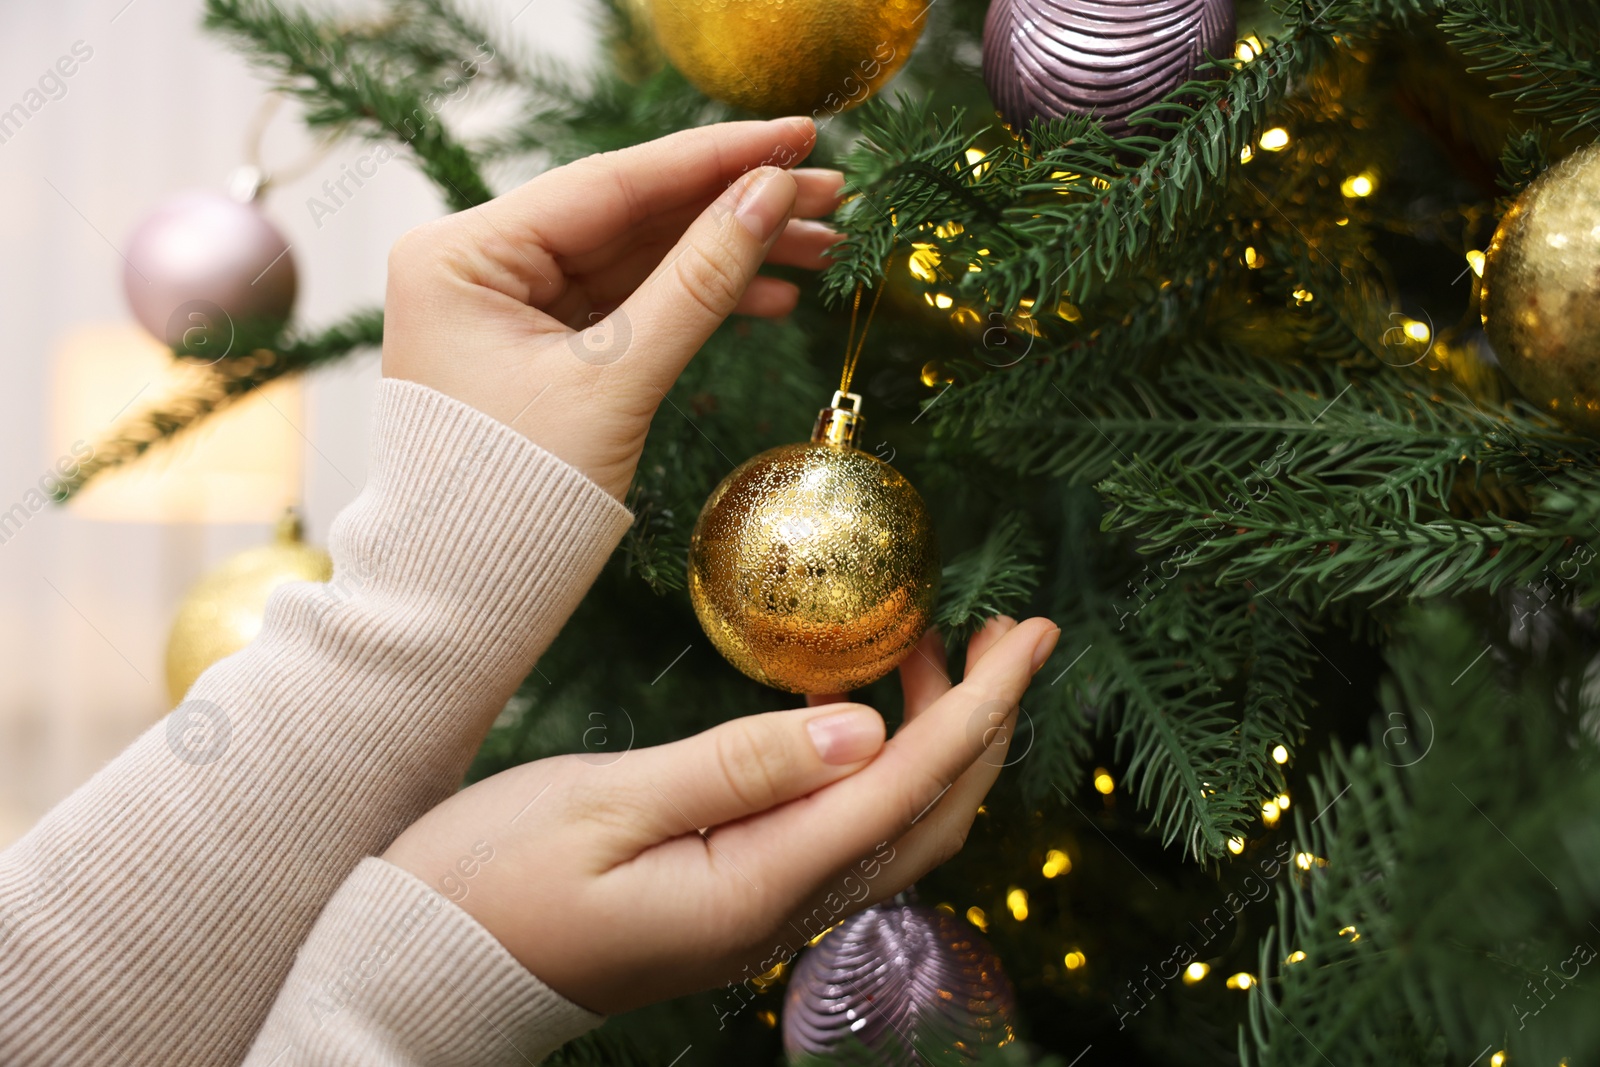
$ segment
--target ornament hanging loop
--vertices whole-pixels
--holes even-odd
[[[860,412],[862,400],[860,394],[838,391],[834,392],[830,405],[819,411],[811,439],[815,443],[821,443],[841,448],[858,448],[857,442],[866,418]],[[842,404],[847,401],[851,404],[847,407]]]

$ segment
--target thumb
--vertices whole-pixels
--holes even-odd
[[[783,228],[795,204],[797,188],[794,178],[781,168],[766,166],[750,171],[737,180],[699,216],[648,279],[613,314],[629,325],[633,339],[649,357],[644,364],[650,385],[665,390],[713,332],[731,314],[758,271],[770,247]]]
[[[618,845],[629,856],[645,846],[750,816],[807,795],[866,766],[884,745],[885,725],[876,711],[863,705],[841,704],[823,708],[775,712],[737,718],[688,739],[636,752],[626,783],[611,777],[604,786],[604,805],[628,813],[620,823],[628,828]]]

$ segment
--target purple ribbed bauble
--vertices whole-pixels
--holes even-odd
[[[1032,118],[1061,118],[1073,113],[1099,116],[1113,135],[1124,136],[1130,131],[1126,118],[1138,109],[1156,103],[1193,76],[1205,58],[1231,56],[1236,42],[1233,0],[993,0],[985,21],[983,67],[987,88],[1000,114],[1015,128],[1022,130]]]
[[[799,959],[786,992],[782,1023],[784,1046],[791,1063],[807,1056],[842,1054],[853,1064],[864,1051],[879,1067],[914,1067],[956,1052],[974,1060],[979,1052],[1015,1041],[1015,994],[992,947],[968,922],[936,909],[916,905],[882,904],[864,911],[838,925]]]
[[[253,203],[244,203],[218,192],[198,190],[178,194],[159,205],[137,228],[128,242],[123,275],[125,293],[134,316],[151,334],[175,347],[186,347],[194,354],[220,359],[240,323],[280,323],[288,318],[297,292],[296,270],[285,238]]]

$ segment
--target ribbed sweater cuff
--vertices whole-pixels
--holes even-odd
[[[310,936],[246,1062],[249,1067],[399,1063],[460,1064],[475,1067],[535,1063],[559,1045],[600,1024],[604,1019],[566,1000],[527,971],[466,912],[408,872],[377,858],[362,861],[327,907]]]

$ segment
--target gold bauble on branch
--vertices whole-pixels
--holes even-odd
[[[1556,165],[1529,186],[1503,218],[1486,252],[1481,293],[1483,325],[1505,374],[1522,394],[1577,430],[1600,435],[1600,145],[1590,145]]]
[[[715,646],[737,669],[765,684],[794,693],[844,692],[866,685],[893,670],[931,623],[940,574],[937,544],[928,512],[915,488],[889,464],[853,446],[862,421],[856,394],[836,394],[833,405],[821,412],[811,441],[772,448],[737,467],[711,493],[692,534],[689,558],[689,591],[698,619]],[[855,403],[850,408],[838,406],[846,396]]]
[[[909,57],[926,22],[927,0],[649,0],[656,35],[669,60],[699,89],[712,98],[767,115],[801,114],[822,117],[859,105],[893,75]]]
[[[169,696],[176,705],[207,667],[244,647],[256,636],[262,625],[266,604],[272,592],[285,583],[300,581],[326,582],[332,575],[332,560],[324,550],[302,543],[299,517],[290,509],[280,522],[274,542],[236,555],[202,578],[189,592],[179,608],[169,638],[166,659],[166,673]]]

